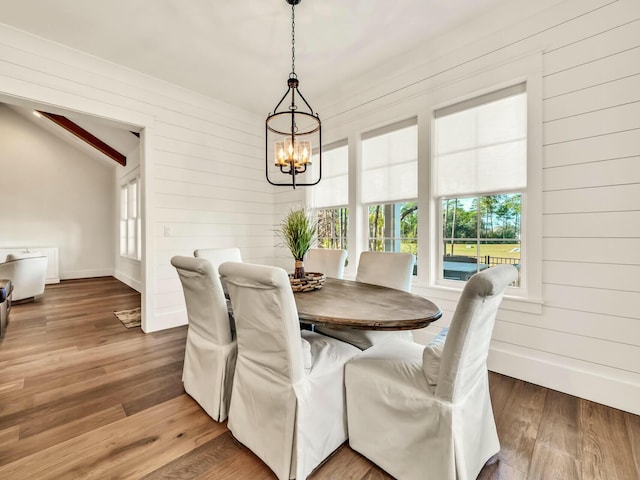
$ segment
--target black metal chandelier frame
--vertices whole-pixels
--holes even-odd
[[[302,0],[285,0],[292,8],[292,69],[287,80],[287,90],[271,113],[267,117],[265,123],[265,170],[267,181],[271,184],[277,186],[287,186],[295,188],[299,186],[312,186],[318,184],[322,177],[322,146],[321,123],[318,113],[313,111],[313,109],[299,90],[299,81],[295,72],[295,7]],[[304,174],[311,163],[311,152],[308,152],[309,159],[299,164],[293,160],[293,155],[281,162],[276,163],[280,173],[291,176],[288,182],[273,181],[269,176],[269,151],[273,148],[269,144],[269,132],[289,139],[291,145],[317,132],[318,143],[317,147],[318,161],[318,179],[313,182],[298,182],[296,178],[299,174]],[[296,103],[296,92],[299,97],[308,111],[301,110]],[[288,96],[292,99],[288,107],[284,108],[283,103]]]

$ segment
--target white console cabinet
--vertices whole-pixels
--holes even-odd
[[[0,247],[0,262],[4,262],[6,260],[6,256],[10,254],[31,253],[40,253],[48,258],[47,276],[46,281],[47,284],[58,283],[60,282],[59,274],[58,255],[58,247]]]

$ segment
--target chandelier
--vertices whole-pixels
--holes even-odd
[[[315,113],[298,88],[299,83],[295,70],[295,7],[302,0],[285,0],[291,7],[291,21],[292,67],[287,82],[287,90],[274,109],[267,117],[265,124],[266,157],[265,157],[267,181],[272,185],[294,187],[315,185],[319,183],[322,175],[321,128],[320,116]],[[278,173],[288,176],[285,180],[272,179],[272,176]],[[312,162],[312,155],[317,155],[317,168],[311,168]],[[299,105],[296,104],[297,97],[303,102]],[[285,102],[286,98],[290,98],[290,102]],[[301,175],[301,179],[296,178]]]

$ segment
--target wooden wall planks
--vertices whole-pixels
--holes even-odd
[[[548,168],[567,165],[584,164],[592,162],[623,158],[636,157],[640,152],[638,145],[640,141],[640,130],[628,130],[599,136],[581,139],[570,142],[545,146],[544,166]]]
[[[544,169],[543,183],[547,192],[557,190],[617,185],[632,183],[640,183],[640,156],[631,156],[626,158],[595,160],[597,161],[548,168]]]

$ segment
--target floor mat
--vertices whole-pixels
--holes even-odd
[[[133,309],[128,310],[114,311],[114,315],[121,321],[126,328],[132,328],[141,326],[141,309],[142,308],[138,307]]]

